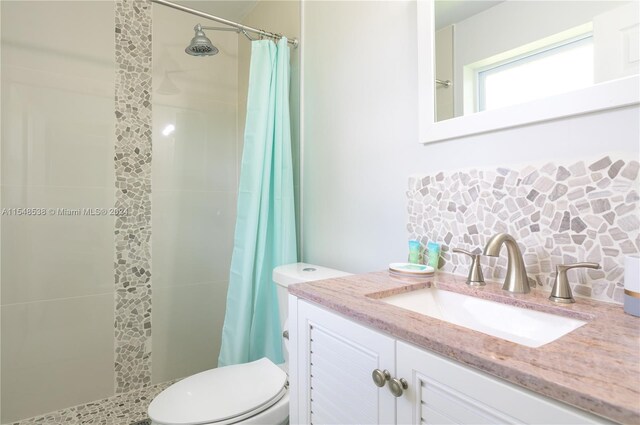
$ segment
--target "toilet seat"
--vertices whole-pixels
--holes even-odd
[[[165,425],[195,425],[206,424],[225,425],[239,422],[266,410],[281,400],[286,393],[287,375],[282,369],[266,358],[249,363],[223,367],[202,372],[173,384],[158,395],[149,406],[148,412],[153,423]]]

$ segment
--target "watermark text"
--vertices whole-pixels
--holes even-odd
[[[25,207],[23,208],[1,208],[0,211],[2,216],[113,216],[120,217],[129,215],[128,208],[93,208],[89,207],[85,208],[63,208],[59,207],[55,208],[45,208]]]

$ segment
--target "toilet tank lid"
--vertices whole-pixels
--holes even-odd
[[[272,275],[274,282],[281,286],[286,287],[291,284],[319,280],[348,276],[352,274],[341,271],[316,265],[305,263],[294,263],[290,264],[279,266],[274,269]]]

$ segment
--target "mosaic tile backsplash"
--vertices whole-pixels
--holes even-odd
[[[410,177],[408,190],[409,238],[420,240],[424,245],[431,240],[443,244],[440,270],[462,275],[467,275],[470,261],[466,256],[452,253],[451,248],[458,247],[481,253],[488,239],[496,233],[505,232],[510,234],[519,242],[529,277],[545,290],[550,291],[555,273],[555,265],[585,261],[598,262],[601,266],[601,270],[579,269],[568,272],[574,295],[612,302],[621,303],[623,298],[624,256],[640,252],[639,167],[638,161],[623,157],[606,156],[595,160],[583,160],[568,164],[548,163],[542,166],[526,166],[522,168],[473,169],[463,171]],[[504,249],[499,258],[482,257],[485,280],[499,280],[506,275],[506,249]]]

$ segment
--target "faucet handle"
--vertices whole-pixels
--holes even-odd
[[[467,279],[466,284],[473,286],[484,286],[485,284],[481,266],[480,263],[480,254],[475,254],[466,250],[458,248],[453,248],[453,253],[460,253],[469,256],[472,260]]]
[[[554,282],[553,288],[549,297],[550,300],[559,303],[573,303],[575,302],[567,276],[567,270],[575,268],[586,268],[599,269],[600,267],[599,263],[587,262],[579,262],[581,263],[565,264],[556,265],[556,276]]]
[[[466,255],[470,257],[472,257],[478,254],[474,254],[471,252],[470,251],[459,248],[454,248],[451,250],[455,253],[461,253]]]

